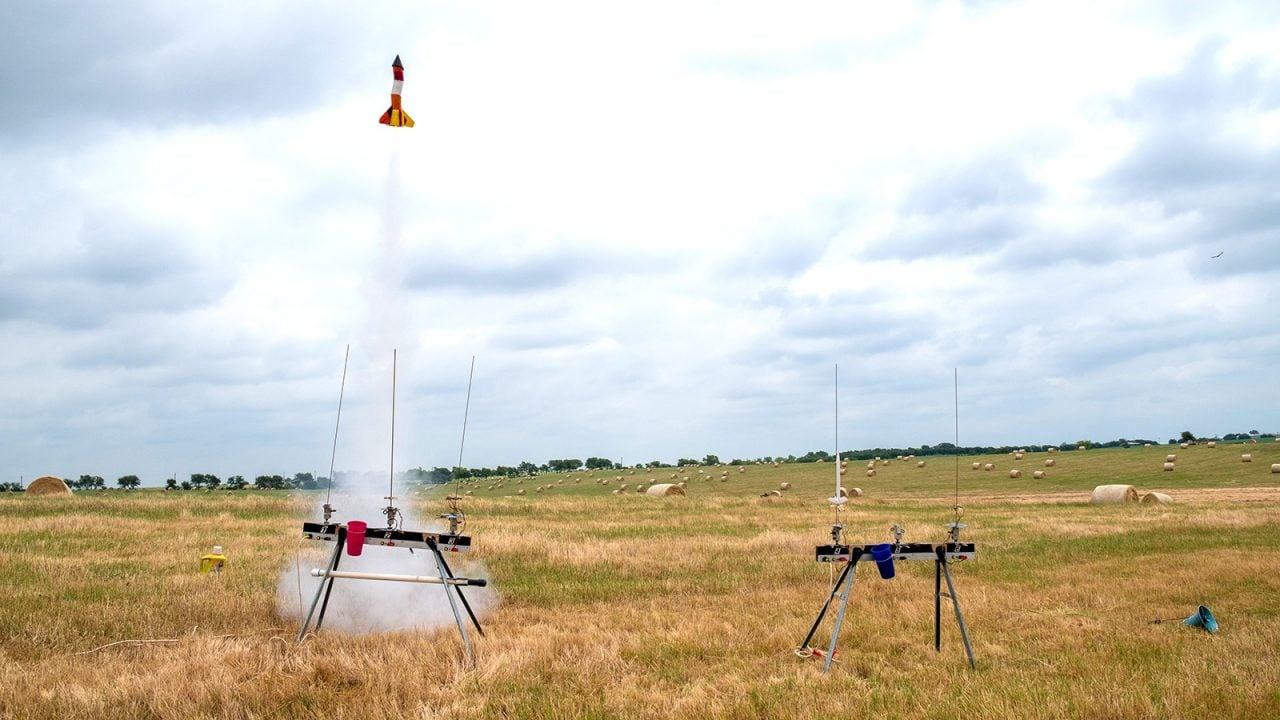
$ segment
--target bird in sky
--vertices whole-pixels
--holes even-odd
[[[1224,253],[1226,251],[1220,251],[1219,253],[1213,256],[1211,256],[1211,259],[1215,259],[1221,257]]]

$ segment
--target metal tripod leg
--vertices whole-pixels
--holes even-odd
[[[967,628],[949,570],[945,555],[945,549],[939,549],[938,565],[939,573],[945,577],[948,589],[948,593],[954,608],[963,643],[971,668],[976,670],[976,663],[967,632]],[[940,593],[936,597],[935,629],[940,623]],[[935,642],[936,648],[940,643],[936,629]]]
[[[462,602],[463,606],[480,636],[484,637],[484,632],[479,623],[469,603],[462,592],[460,586],[453,586],[458,595],[458,599]],[[454,577],[450,567],[444,559],[443,554],[441,554],[441,563],[448,578]]]
[[[813,625],[800,646],[801,650],[808,647],[836,596],[842,598],[836,623],[834,627],[823,672],[829,671],[836,642],[856,573],[856,566],[862,555],[861,549],[853,548],[850,561],[846,564],[836,581],[823,607],[819,613]]]
[[[942,568],[945,563],[945,555],[941,555],[935,563],[935,614],[934,618],[935,642],[935,651],[940,652],[940,627],[941,605],[941,590]]]
[[[307,632],[321,597],[323,595],[327,607],[328,591],[332,589],[333,578],[326,575],[319,584],[309,610],[305,618],[297,638],[297,642],[301,642]],[[328,571],[336,570],[342,552],[345,539],[345,528],[339,528],[337,539],[334,550],[327,567]],[[319,618],[323,619],[323,608]],[[315,629],[319,630],[319,620]]]
[[[835,649],[847,606],[851,595],[852,588],[856,575],[856,565],[860,556],[860,552],[855,550],[846,574],[847,578],[844,585],[844,591],[840,595],[841,601],[832,633],[823,672],[828,672],[834,659]],[[839,591],[839,586],[835,589]]]
[[[800,645],[801,649],[809,647],[809,644],[825,616],[833,599],[836,597],[839,586],[844,582],[846,574],[850,573],[853,563],[847,563],[833,586],[828,598],[807,635]]]
[[[475,659],[474,649],[467,633],[453,593],[458,592],[454,586],[445,583],[443,587],[465,647],[469,664],[474,665]],[[435,543],[427,540],[437,565],[439,577],[446,577],[447,567],[443,557]]]
[[[336,543],[338,547],[335,553],[332,565],[328,570],[336,570],[346,543],[347,532],[345,526],[339,528],[336,538]],[[331,593],[333,588],[333,580],[330,578],[324,594],[324,598],[321,603],[319,613],[316,619],[316,631],[319,631],[323,623]]]

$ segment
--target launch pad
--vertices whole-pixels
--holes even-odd
[[[435,564],[437,575],[403,575],[340,571],[338,566],[353,534],[349,532],[348,523],[327,522],[303,522],[303,538],[336,543],[326,568],[312,569],[311,575],[321,580],[298,635],[299,643],[305,637],[315,619],[314,631],[319,631],[323,622],[335,579],[368,580],[437,584],[442,586],[466,650],[468,662],[474,663],[475,653],[459,608],[460,604],[479,634],[485,635],[461,588],[465,586],[486,587],[487,579],[456,577],[445,559],[445,553],[469,552],[472,538],[455,532],[439,533],[408,531],[397,528],[366,528],[362,542],[357,547],[368,546],[428,550]]]
[[[894,542],[876,545],[845,545],[840,542],[843,525],[838,523],[832,527],[832,544],[816,546],[815,561],[825,563],[841,562],[845,564],[809,632],[796,651],[799,656],[825,655],[824,673],[829,671],[835,655],[836,645],[851,595],[858,563],[867,558],[873,559],[885,579],[893,578],[893,561],[932,560],[935,564],[934,612],[935,651],[940,651],[941,637],[941,601],[944,596],[951,600],[970,667],[977,669],[966,626],[949,569],[950,562],[967,560],[976,557],[976,545],[970,542],[960,542],[959,534],[964,525],[957,522],[948,524],[950,543],[902,543],[903,529],[896,524],[892,529]],[[836,598],[840,600],[828,648],[824,651],[812,649],[809,644]],[[945,577],[948,592],[942,592],[941,583]]]

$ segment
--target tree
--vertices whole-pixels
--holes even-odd
[[[178,484],[175,477],[170,478],[166,479],[166,490],[174,490],[178,488]]]
[[[316,488],[316,482],[312,473],[306,472],[295,473],[293,480],[294,486],[299,488],[308,490]]]
[[[119,487],[123,489],[131,489],[139,487],[141,483],[140,479],[135,475],[127,475],[119,478],[116,481]]]
[[[586,462],[586,469],[612,469],[614,466],[613,462],[609,459],[596,457],[589,457]]]
[[[702,464],[708,466],[712,466],[720,464],[720,461],[717,455],[708,453],[702,460]]]
[[[188,491],[194,488],[193,484],[188,480],[183,480],[180,486],[183,491]]]
[[[264,475],[256,477],[253,484],[256,488],[269,490],[282,489],[289,487],[289,482],[279,475],[268,476]]]
[[[19,482],[4,482],[0,484],[0,492],[22,492],[26,489]]]
[[[74,485],[77,489],[101,489],[105,487],[105,480],[99,476],[81,475]]]
[[[238,490],[245,488],[248,484],[244,477],[240,475],[235,475],[230,477],[229,477],[226,484],[229,489]]]
[[[1195,435],[1190,431],[1185,430],[1181,432],[1181,441],[1189,443],[1195,442],[1197,438],[1196,439]]]

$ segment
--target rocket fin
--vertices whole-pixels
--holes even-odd
[[[380,124],[391,125],[391,119],[392,109],[389,108],[381,117],[379,121]]]

